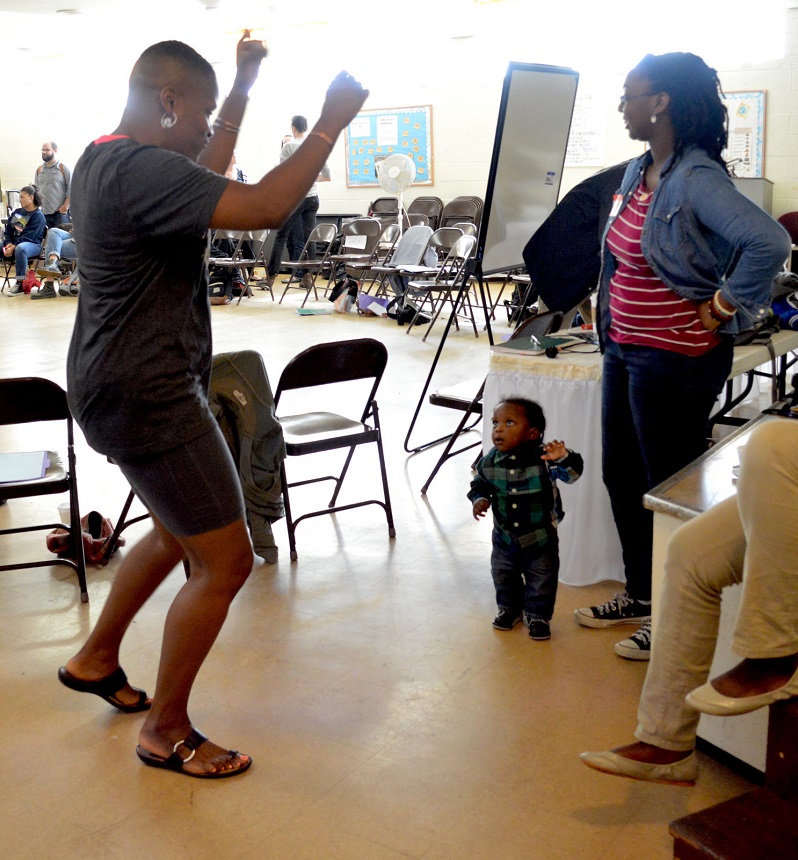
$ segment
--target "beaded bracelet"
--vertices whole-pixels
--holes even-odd
[[[240,126],[237,126],[225,120],[218,116],[214,123],[214,128],[218,128],[218,129],[232,133],[238,133],[240,130]]]
[[[711,302],[712,306],[717,313],[725,319],[731,319],[737,311],[736,307],[729,310],[721,305],[719,301],[720,291],[718,290],[713,296]]]
[[[737,311],[729,312],[719,306],[715,295],[707,304],[707,309],[711,318],[720,324],[723,324],[729,321]]]
[[[308,133],[308,136],[318,136],[323,140],[330,146],[331,150],[334,148],[334,143],[333,139],[329,137],[326,133],[318,131],[312,131]]]

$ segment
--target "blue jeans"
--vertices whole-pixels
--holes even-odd
[[[606,339],[603,365],[602,396],[602,477],[608,491],[622,549],[627,594],[638,600],[650,600],[653,513],[643,507],[643,495],[691,462],[707,449],[707,426],[710,412],[729,374],[733,355],[732,338],[724,338],[723,342],[702,356],[692,357],[654,348],[620,345]]]
[[[71,233],[56,227],[48,230],[45,246],[45,257],[48,263],[51,255],[55,255],[60,259],[66,259],[73,260],[77,258],[74,238]]]
[[[558,539],[555,532],[543,548],[536,546],[521,548],[514,539],[507,543],[503,532],[494,525],[492,536],[491,571],[496,592],[497,607],[517,612],[523,610],[526,615],[549,622],[552,618],[557,593],[559,566]]]
[[[41,244],[24,241],[15,245],[15,255],[16,277],[18,281],[22,281],[26,276],[28,268],[28,261],[30,257],[35,257],[39,255],[41,251]]]

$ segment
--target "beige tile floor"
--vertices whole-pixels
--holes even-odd
[[[706,757],[695,789],[680,789],[606,777],[581,766],[577,753],[630,741],[644,665],[621,661],[611,650],[619,631],[589,631],[573,623],[572,608],[611,596],[615,584],[561,588],[550,643],[532,643],[520,628],[506,635],[493,631],[488,524],[473,522],[465,495],[470,475],[468,453],[446,464],[424,499],[418,492],[438,453],[406,456],[401,442],[437,345],[388,321],[351,316],[298,317],[294,296],[281,308],[260,292],[253,300],[212,310],[216,352],[251,347],[263,353],[273,382],[290,356],[313,342],[365,335],[385,340],[391,357],[380,397],[398,536],[391,542],[377,507],[313,520],[299,526],[299,562],[288,562],[284,526],[275,528],[282,555],[277,566],[256,566],[195,686],[191,717],[212,738],[251,753],[256,765],[243,777],[212,784],[146,769],[133,754],[140,716],[118,714],[93,697],[78,695],[58,685],[56,669],[79,647],[104,601],[118,561],[89,571],[90,604],[81,606],[73,577],[63,568],[0,573],[0,712],[2,857],[71,860],[149,858],[283,858],[317,860],[464,860],[537,857],[546,860],[670,858],[669,820],[740,793],[750,785]],[[38,301],[0,296],[0,376],[43,375],[62,382],[75,299]],[[164,614],[182,579],[177,569],[138,617],[125,642],[123,664],[135,683],[153,686]],[[80,440],[79,469],[82,508],[115,517],[128,490],[118,473]],[[488,341],[461,331],[447,341],[436,384],[481,376],[487,367]],[[0,524],[56,515],[56,498],[0,507]],[[42,534],[0,540],[0,560],[35,557],[43,545]],[[430,438],[454,424],[452,413],[428,407],[423,413],[418,439]],[[361,477],[373,477],[373,462],[361,452]],[[24,440],[36,449],[39,437],[34,430]]]

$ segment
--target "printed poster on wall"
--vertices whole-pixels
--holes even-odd
[[[577,93],[575,101],[566,153],[565,167],[602,166],[606,163],[604,120],[606,106],[602,100],[597,100],[593,93]]]
[[[764,145],[766,98],[766,91],[725,92],[723,96],[728,112],[729,125],[728,134],[728,146],[722,155],[727,162],[739,159],[738,163],[729,165],[734,175],[740,178],[764,178]]]
[[[360,112],[345,129],[346,161],[346,183],[348,187],[379,186],[375,165],[380,161],[395,153],[402,153],[413,159],[416,169],[415,185],[433,185],[432,108],[427,106],[365,110]]]

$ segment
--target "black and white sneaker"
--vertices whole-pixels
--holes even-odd
[[[650,657],[651,641],[652,635],[650,620],[643,623],[639,630],[626,639],[617,642],[614,647],[615,653],[619,656],[629,660],[648,661]]]
[[[505,631],[511,631],[522,619],[522,612],[509,609],[505,607],[500,607],[493,621],[493,627],[498,630]]]
[[[542,619],[533,618],[528,621],[528,634],[530,639],[537,641],[545,641],[551,638],[550,624]]]
[[[639,601],[630,597],[625,591],[616,594],[614,598],[600,605],[575,609],[574,616],[581,625],[593,628],[604,628],[628,623],[641,624],[651,618],[651,603]]]
[[[16,282],[15,284],[9,287],[7,294],[9,296],[18,296],[24,294],[24,290],[20,282]]]

